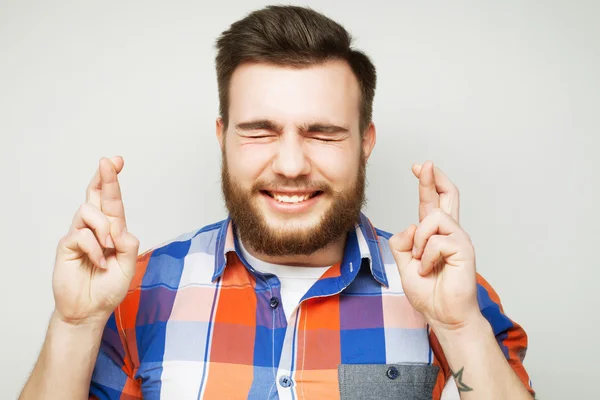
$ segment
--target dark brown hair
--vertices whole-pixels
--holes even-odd
[[[233,23],[227,31],[223,32],[217,40],[216,66],[219,96],[219,111],[225,125],[228,126],[229,88],[232,74],[239,65],[246,62],[261,62],[294,67],[304,67],[332,60],[342,60],[348,63],[359,83],[361,89],[360,122],[361,135],[372,120],[372,107],[376,84],[376,70],[369,58],[362,52],[351,47],[352,39],[348,31],[339,24],[326,16],[309,8],[294,6],[269,6],[249,14],[244,18]]]

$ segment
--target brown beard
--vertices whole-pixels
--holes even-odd
[[[351,231],[359,221],[361,209],[366,203],[365,195],[366,177],[366,160],[362,153],[354,187],[338,192],[333,191],[327,184],[316,182],[311,182],[304,178],[300,178],[292,180],[279,179],[274,182],[257,182],[249,191],[244,189],[231,179],[228,171],[225,152],[223,150],[221,172],[222,191],[227,209],[236,229],[245,245],[264,255],[271,256],[309,255],[321,249]],[[266,187],[274,188],[280,186],[306,188],[317,188],[323,192],[320,196],[327,195],[333,199],[332,204],[322,217],[318,225],[310,229],[300,229],[282,232],[270,228],[253,200],[260,194],[261,189]]]

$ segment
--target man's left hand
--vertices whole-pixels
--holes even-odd
[[[413,307],[424,316],[426,321],[434,331],[460,329],[481,319],[477,296],[475,252],[469,236],[459,225],[459,194],[456,187],[441,170],[428,161],[422,166],[414,165],[412,171],[419,180],[419,226],[414,225],[390,238],[389,243],[400,273],[405,294]]]

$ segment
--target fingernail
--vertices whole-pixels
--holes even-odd
[[[108,235],[105,242],[106,244],[106,248],[114,248],[114,244],[112,240],[111,235]]]
[[[102,257],[100,260],[100,266],[103,268],[105,268],[106,264],[106,260],[105,257]]]

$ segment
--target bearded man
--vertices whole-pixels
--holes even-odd
[[[53,282],[56,305],[41,354],[20,399],[451,399],[531,399],[533,393],[523,361],[528,339],[523,329],[505,315],[495,292],[476,271],[473,245],[459,223],[459,191],[442,171],[429,162],[411,168],[418,181],[419,223],[393,235],[374,227],[364,212],[366,165],[377,140],[371,113],[376,84],[376,68],[364,53],[352,47],[349,33],[338,23],[310,9],[291,6],[274,6],[255,11],[234,24],[217,39],[216,65],[220,105],[215,131],[222,154],[222,189],[229,217],[138,255],[138,239],[127,230],[118,177],[124,163],[122,158],[102,159],[69,232],[58,246]]]

